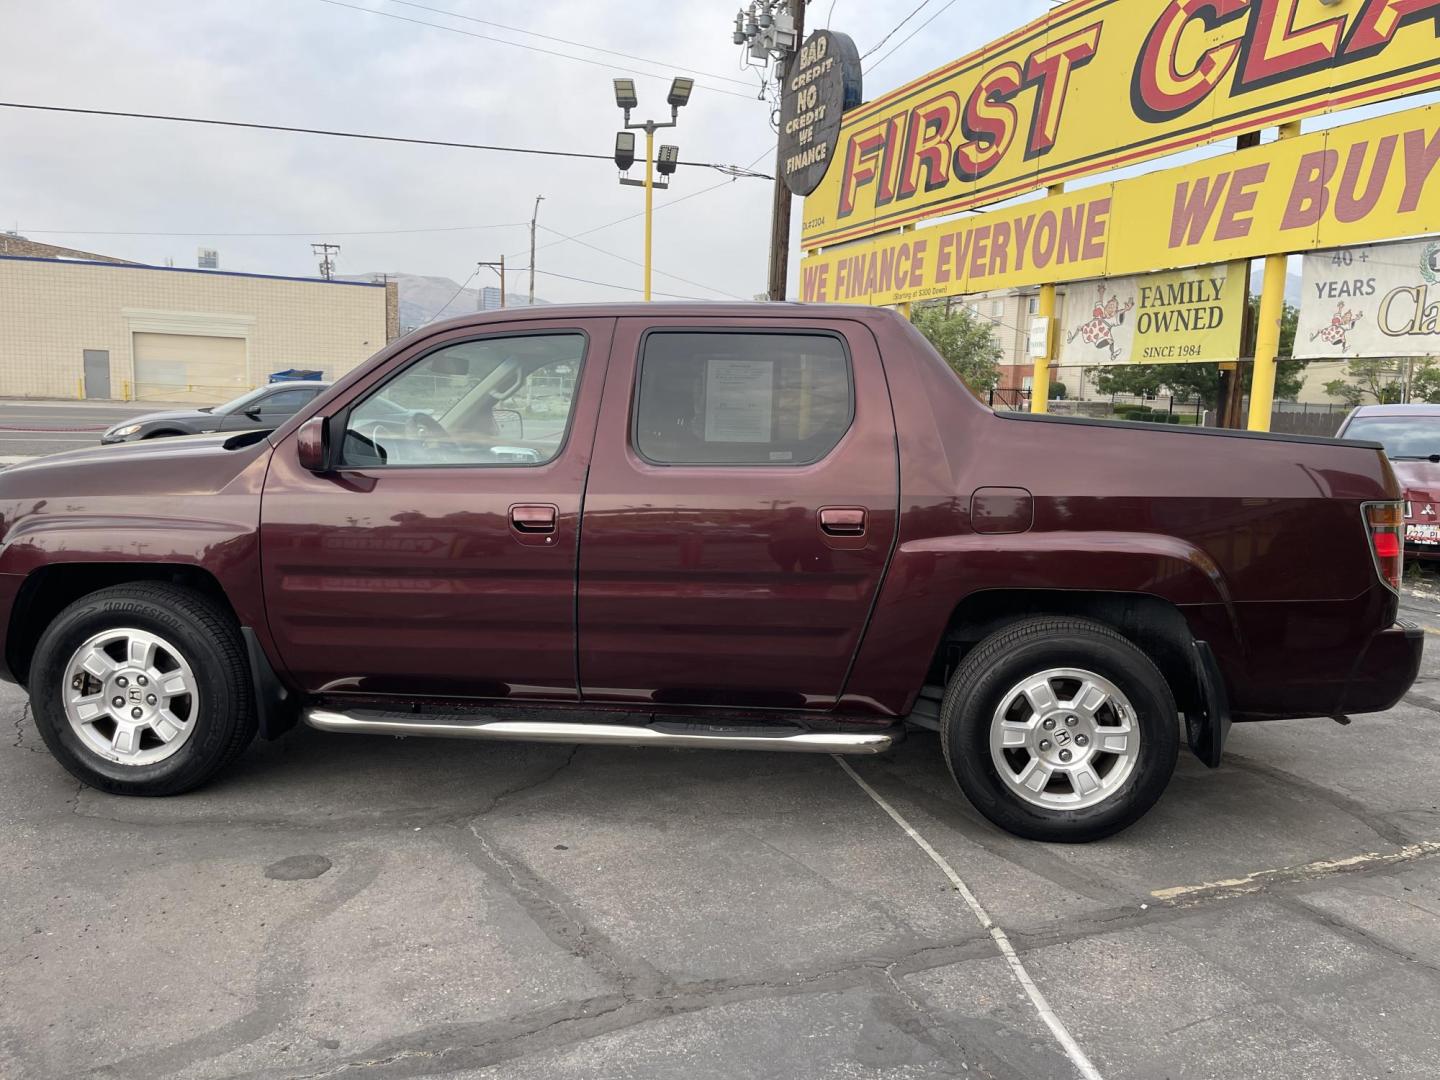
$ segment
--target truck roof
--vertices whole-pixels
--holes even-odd
[[[636,316],[695,318],[707,321],[744,318],[780,318],[809,317],[833,319],[904,321],[903,316],[891,309],[851,304],[810,304],[791,301],[779,302],[608,302],[604,303],[524,306],[469,313],[427,325],[428,330],[438,326],[526,320]]]

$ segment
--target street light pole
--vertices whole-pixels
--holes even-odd
[[[644,268],[643,297],[646,302],[651,300],[653,222],[654,166],[654,126],[647,123],[646,128],[645,216],[644,223]]]
[[[623,185],[643,187],[645,191],[643,281],[643,295],[646,302],[651,299],[654,191],[668,189],[668,179],[655,180],[656,171],[667,178],[674,173],[678,163],[678,148],[670,145],[661,146],[657,162],[654,143],[655,130],[677,126],[679,108],[687,103],[693,88],[693,79],[676,77],[673,81],[667,101],[671,108],[672,117],[669,122],[645,121],[631,124],[629,112],[638,105],[633,79],[614,79],[616,103],[624,112],[624,130],[617,136],[614,160],[623,174],[634,164],[634,136],[628,133],[632,130],[644,129],[646,137],[644,180],[635,180],[623,175],[618,180]]]

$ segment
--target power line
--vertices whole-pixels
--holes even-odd
[[[659,210],[674,206],[728,186],[733,182],[733,178],[729,181],[724,181],[660,204],[656,209]],[[642,210],[612,221],[577,233],[571,239],[587,236],[644,216],[644,211]],[[774,153],[775,147],[771,146],[756,157],[746,168],[752,167],[762,159]],[[541,246],[538,251],[559,245],[565,241],[555,241]],[[518,257],[526,253],[522,251],[510,257]]]
[[[642,262],[607,250],[542,224],[541,228],[560,237],[567,242],[572,242],[596,252],[632,265],[644,267]],[[652,267],[653,273],[670,278],[738,300],[743,300],[744,298],[721,289],[671,273],[666,272],[656,267]]]
[[[151,120],[256,130],[274,131],[403,144],[431,146],[590,160],[613,161],[611,155],[442,140],[437,140],[271,124],[132,112],[11,102],[0,102],[0,108],[11,108],[45,112]],[[735,166],[678,160],[677,165],[729,171]],[[768,176],[746,172],[746,178],[773,179]]]
[[[389,2],[508,31],[627,59],[660,67],[677,68],[680,72],[712,78],[748,87],[752,85],[748,81],[714,73],[692,69],[682,65],[675,65],[601,47],[511,26],[461,13],[419,3],[414,0],[389,0]]]
[[[861,61],[876,52],[897,32],[909,21],[931,2],[931,0],[924,0],[907,15],[870,49],[861,56]]]
[[[24,228],[16,230],[26,235],[78,235],[201,238],[290,238],[315,235],[344,236],[367,236],[462,232],[528,226],[528,222],[382,230],[341,230],[315,229],[293,232],[187,232],[57,229],[40,229]]]
[[[956,0],[949,0],[943,6],[899,43],[867,69],[863,74],[868,74],[890,57],[954,4]]]
[[[478,39],[512,46],[533,52],[565,59],[575,62],[631,74],[635,74],[630,68],[539,47],[415,18],[390,12],[362,7],[337,0],[317,0],[327,5],[414,24]],[[753,96],[723,88],[696,83],[713,92],[751,100]],[[640,77],[668,81],[669,77],[640,71]]]
[[[479,273],[480,268],[478,266],[460,287],[456,290],[455,294],[422,325],[426,325],[437,320],[445,311],[452,304],[461,296],[466,289]]]
[[[569,281],[582,283],[636,293],[644,293],[643,289],[620,285],[543,270],[536,268],[536,273]],[[666,297],[704,302],[714,302],[704,298],[682,294],[664,293],[652,289],[652,294]]]

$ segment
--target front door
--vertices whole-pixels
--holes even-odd
[[[877,348],[870,331],[857,323],[787,325],[783,319],[750,319],[721,330],[692,328],[681,321],[624,319],[618,324],[585,503],[580,567],[579,668],[583,696],[590,700],[800,709],[825,708],[836,702],[862,634],[895,537],[899,493],[894,422]]]
[[[575,582],[580,505],[614,320],[534,321],[487,332],[461,329],[424,339],[326,407],[343,420],[345,434],[336,471],[319,476],[299,467],[293,432],[276,450],[265,485],[260,529],[268,623],[284,665],[308,692],[556,699],[575,698]]]

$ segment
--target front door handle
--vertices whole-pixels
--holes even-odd
[[[866,512],[864,508],[844,507],[830,507],[819,510],[819,523],[822,532],[832,536],[863,536],[866,528]]]
[[[556,532],[557,507],[546,504],[517,504],[510,507],[509,513],[511,525],[517,532],[525,534],[547,534]]]

